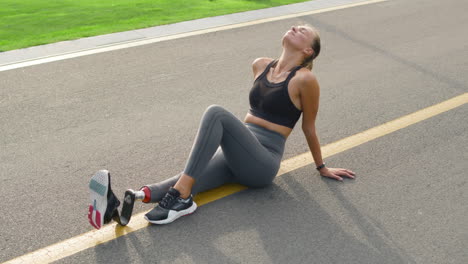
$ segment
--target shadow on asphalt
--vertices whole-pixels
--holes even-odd
[[[403,249],[397,247],[386,230],[377,222],[362,214],[340,191],[340,186],[332,180],[324,179],[327,186],[348,213],[349,217],[365,236],[366,244],[346,232],[335,219],[312,198],[305,185],[289,174],[285,174],[275,180],[275,184],[263,189],[248,189],[199,208],[194,215],[180,219],[171,224],[162,226],[151,226],[94,248],[96,261],[100,263],[131,263],[135,262],[168,263],[180,262],[201,263],[237,263],[241,262],[294,263],[415,263]],[[294,193],[289,193],[283,189],[290,189]]]

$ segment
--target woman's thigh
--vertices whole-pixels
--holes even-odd
[[[225,131],[221,143],[221,147],[228,165],[234,175],[236,182],[252,187],[259,187],[267,185],[271,183],[276,175],[280,165],[281,159],[271,153],[270,150],[263,146],[253,133],[241,122],[238,119],[239,123],[235,124],[225,124]]]
[[[233,182],[234,177],[228,165],[224,155],[223,150],[219,147],[207,165],[202,171],[200,179],[196,181],[192,189],[192,193],[194,194],[215,188],[227,183]]]

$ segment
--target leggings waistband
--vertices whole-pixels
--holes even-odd
[[[275,131],[270,130],[255,124],[249,123],[245,123],[246,127],[250,129],[255,135],[258,139],[262,145],[274,152],[278,155],[282,156],[284,150],[286,139],[283,135]]]
[[[283,135],[278,132],[265,128],[256,124],[250,123],[243,123],[250,128],[255,128],[250,130],[253,130],[257,131],[261,130],[267,133],[278,136],[283,140],[285,141],[286,139]]]

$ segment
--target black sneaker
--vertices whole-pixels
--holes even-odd
[[[116,197],[111,189],[110,174],[107,170],[100,170],[92,177],[89,184],[90,194],[90,204],[88,214],[88,219],[91,225],[97,229],[99,229],[105,224],[109,223],[116,214],[118,215],[117,209],[120,204],[120,202]]]
[[[120,202],[113,192],[109,183],[109,188],[107,202],[107,206],[106,211],[104,217],[104,224],[106,224],[112,221],[112,219],[117,217],[119,216],[118,209],[119,205],[120,207]]]
[[[196,210],[197,206],[193,199],[192,194],[186,199],[181,198],[179,191],[171,187],[167,193],[155,208],[146,214],[144,218],[149,222],[155,224],[165,224],[170,223],[182,216],[192,214]]]

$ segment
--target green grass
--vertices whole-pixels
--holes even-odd
[[[0,0],[0,51],[4,51],[67,40],[129,30],[179,22],[201,18],[233,13],[301,2],[306,0]]]

